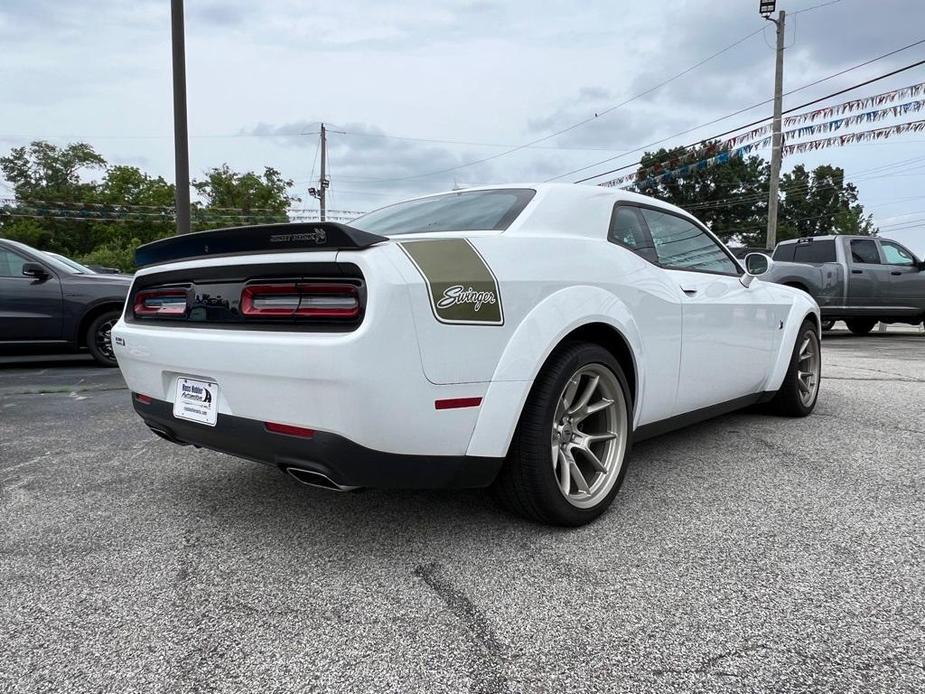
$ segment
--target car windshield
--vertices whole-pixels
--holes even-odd
[[[44,255],[49,258],[50,262],[59,266],[63,264],[67,270],[81,274],[96,274],[95,271],[71,259],[56,253],[48,252],[44,252]]]
[[[462,191],[399,203],[371,212],[351,222],[351,226],[372,233],[387,235],[395,235],[428,232],[468,231],[479,230],[505,230],[519,215],[536,193],[531,189],[491,189],[493,190]]]

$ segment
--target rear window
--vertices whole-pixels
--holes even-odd
[[[834,240],[828,240],[802,240],[795,243],[780,244],[775,250],[773,256],[774,260],[786,262],[813,263],[836,262],[836,249]]]
[[[535,195],[533,189],[496,189],[477,191],[463,191],[395,204],[372,212],[351,222],[350,226],[372,233],[383,235],[395,235],[424,232],[467,231],[480,230],[506,230]]]
[[[819,263],[834,262],[836,258],[835,240],[820,240],[809,243],[796,243],[794,249],[794,262]]]

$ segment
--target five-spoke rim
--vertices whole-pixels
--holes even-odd
[[[114,360],[115,357],[111,339],[111,331],[113,326],[117,323],[117,319],[112,319],[101,324],[97,330],[95,337],[96,346],[100,353],[109,359]]]
[[[814,332],[806,332],[799,347],[797,371],[797,383],[799,394],[802,404],[806,407],[811,406],[815,400],[819,385],[821,366],[820,352],[818,340]]]
[[[622,388],[614,373],[602,364],[589,364],[576,371],[566,384],[558,400],[552,424],[551,441],[553,471],[560,491],[568,502],[579,508],[592,507],[608,494],[619,475],[626,449],[627,405]]]

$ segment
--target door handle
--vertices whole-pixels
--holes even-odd
[[[695,296],[697,293],[699,291],[695,288],[686,288],[682,286],[681,288],[684,293],[689,296]]]
[[[862,270],[854,269],[850,272],[852,272],[852,274],[862,274],[863,272]]]
[[[891,271],[891,275],[896,276],[898,276],[902,274],[900,271]]]

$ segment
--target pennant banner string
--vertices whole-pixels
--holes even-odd
[[[761,140],[744,145],[735,149],[723,151],[713,156],[669,170],[662,169],[657,175],[639,179],[638,172],[599,184],[603,187],[619,187],[629,184],[635,184],[637,188],[642,189],[661,181],[684,177],[696,171],[727,162],[734,158],[750,155],[755,150],[770,147],[772,140],[771,136]],[[843,134],[837,136],[784,145],[782,149],[782,157],[825,148],[875,140],[885,139],[894,135],[925,131],[925,119],[869,130]],[[815,124],[813,132],[830,132],[838,128],[830,123]],[[790,133],[807,131],[807,128],[800,128]],[[925,100],[918,109],[925,108]]]

